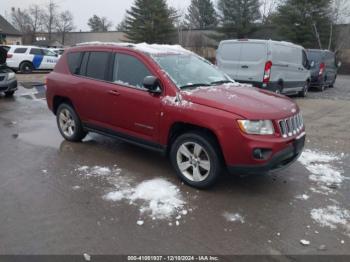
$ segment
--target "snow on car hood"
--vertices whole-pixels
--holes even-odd
[[[183,98],[193,103],[212,107],[236,114],[248,119],[256,120],[261,119],[269,119],[274,120],[286,118],[294,114],[299,111],[298,106],[290,99],[282,95],[275,94],[275,93],[252,87],[235,83],[230,84],[225,84],[218,86],[201,87],[190,90],[184,90],[180,92]]]

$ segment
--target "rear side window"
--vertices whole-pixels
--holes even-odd
[[[240,61],[245,62],[250,62],[259,61],[263,59],[266,59],[267,53],[265,44],[255,43],[243,43],[241,49]]]
[[[16,48],[14,51],[14,53],[21,54],[25,53],[27,50],[27,48]]]
[[[72,74],[78,74],[80,73],[80,69],[82,54],[81,52],[72,52],[74,53],[70,53],[67,55],[68,65],[69,69]]]
[[[143,88],[143,81],[146,76],[152,75],[145,65],[138,59],[132,56],[124,54],[117,54],[116,56],[114,69],[113,76],[113,82],[122,84],[132,86],[139,88]]]
[[[241,48],[240,49],[241,44],[239,43],[223,43],[220,49],[220,57],[224,60],[228,60],[239,61]]]
[[[92,78],[100,80],[106,80],[108,72],[109,64],[110,53],[108,52],[90,52],[89,58],[88,61],[86,68],[86,76]]]

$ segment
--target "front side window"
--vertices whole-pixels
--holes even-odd
[[[143,88],[143,81],[146,76],[150,76],[152,75],[145,65],[138,59],[130,55],[122,54],[117,54],[116,56],[113,75],[113,82],[121,84],[135,87],[139,88]]]
[[[207,86],[214,85],[217,83],[232,82],[224,73],[220,71],[215,67],[207,61],[196,56],[191,54],[171,54],[167,55],[156,55],[152,57],[168,75],[172,80],[180,89],[189,87],[194,86]]]
[[[33,55],[43,55],[43,53],[42,49],[34,48],[33,47],[30,51],[30,54]]]
[[[109,64],[110,53],[108,52],[90,52],[89,58],[88,61],[86,68],[86,76],[92,78],[100,80],[106,80],[108,72]]]
[[[47,56],[51,56],[55,57],[58,55],[56,53],[52,51],[47,49],[44,49],[42,50],[44,55]]]

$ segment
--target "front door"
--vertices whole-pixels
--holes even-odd
[[[159,126],[161,102],[159,96],[150,94],[147,90],[143,88],[143,80],[146,76],[155,75],[150,68],[144,62],[141,57],[137,57],[133,54],[125,53],[116,53],[114,63],[114,69],[111,87],[116,92],[109,94],[114,98],[115,102],[112,105],[112,111],[110,115],[110,124],[116,128],[129,135],[154,142],[158,142],[159,132]]]

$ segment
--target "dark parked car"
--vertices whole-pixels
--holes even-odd
[[[0,92],[4,92],[6,96],[13,96],[14,93],[17,89],[17,82],[15,73],[9,68],[8,68],[6,64],[7,56],[7,52],[8,50],[6,46],[0,46]]]
[[[47,77],[47,102],[49,107],[56,116],[59,129],[63,137],[69,141],[81,141],[91,131],[115,137],[168,155],[179,177],[192,186],[202,188],[212,185],[226,165],[232,173],[260,173],[287,166],[297,159],[303,150],[305,138],[305,130],[300,110],[297,104],[288,98],[264,90],[246,87],[232,81],[223,73],[207,61],[188,51],[177,46],[108,44],[85,44],[65,51],[52,73]]]
[[[322,92],[327,87],[333,87],[336,80],[337,74],[337,70],[340,65],[336,61],[336,57],[334,53],[328,50],[310,49],[307,51],[307,55],[310,62],[311,67],[310,72],[311,70],[311,87],[315,87]]]

